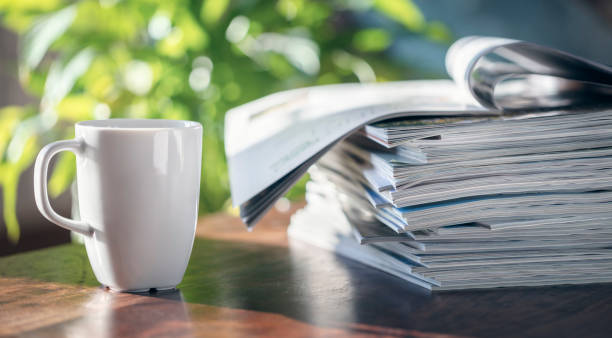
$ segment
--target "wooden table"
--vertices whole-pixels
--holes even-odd
[[[246,232],[238,219],[223,214],[205,217],[200,223],[189,267],[178,291],[146,295],[112,293],[100,287],[93,276],[83,245],[71,244],[0,258],[0,335],[93,337],[100,336],[232,336],[236,335],[307,336],[377,335],[426,337],[433,336],[561,336],[584,337],[612,335],[612,285],[568,286],[436,293],[430,294],[403,281],[328,252],[302,243],[288,242],[285,231],[289,215],[273,211],[252,233]]]

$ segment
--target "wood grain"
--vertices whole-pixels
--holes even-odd
[[[612,332],[612,284],[437,293],[431,294],[393,277],[309,245],[288,241],[285,232],[290,214],[273,211],[250,233],[237,218],[222,214],[205,217],[199,224],[191,260],[184,278],[177,291],[147,295],[110,292],[100,288],[91,271],[84,248],[76,243],[0,258],[0,335],[116,337],[129,336],[245,336],[258,335],[281,336],[403,336],[426,337],[473,336],[491,337],[518,336],[610,336]]]

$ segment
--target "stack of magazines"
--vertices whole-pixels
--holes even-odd
[[[325,247],[428,288],[435,287],[443,289],[612,281],[612,110],[505,120],[467,121],[462,119],[440,120],[400,120],[367,126],[363,135],[354,136],[336,146],[310,170],[312,180],[307,185],[307,207],[294,216],[289,230],[291,236]]]
[[[233,202],[240,205],[243,221],[252,227],[272,204],[309,169],[311,181],[307,183],[307,206],[293,216],[289,229],[290,237],[330,250],[429,289],[454,289],[612,282],[612,109],[612,69],[562,52],[524,42],[493,38],[474,37],[459,40],[447,54],[447,68],[454,81],[416,81],[367,85],[341,85],[309,88],[275,94],[230,111],[226,120],[226,151],[229,162]]]

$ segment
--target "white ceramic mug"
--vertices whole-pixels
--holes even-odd
[[[75,127],[75,139],[55,142],[43,147],[35,162],[34,185],[36,203],[41,213],[52,222],[67,229],[83,234],[88,257],[96,277],[100,283],[118,291],[146,291],[152,288],[161,289],[172,289],[182,280],[192,249],[198,212],[202,146],[202,127],[198,122],[166,120],[111,119],[79,122]],[[70,151],[76,154],[78,198],[81,220],[77,221],[60,216],[51,207],[47,193],[47,174],[50,159],[60,151]]]

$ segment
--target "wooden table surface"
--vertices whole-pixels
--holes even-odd
[[[273,211],[249,234],[237,218],[225,215],[214,215],[201,219],[187,272],[177,291],[147,295],[115,293],[100,288],[91,271],[84,247],[77,244],[69,244],[0,258],[0,335],[97,337],[138,336],[242,336],[246,335],[295,336],[342,336],[348,334],[367,336],[377,335],[427,337],[458,336],[566,336],[577,337],[612,336],[612,285],[565,286],[434,293],[430,294],[401,280],[309,245],[287,240],[285,232],[289,215]]]

